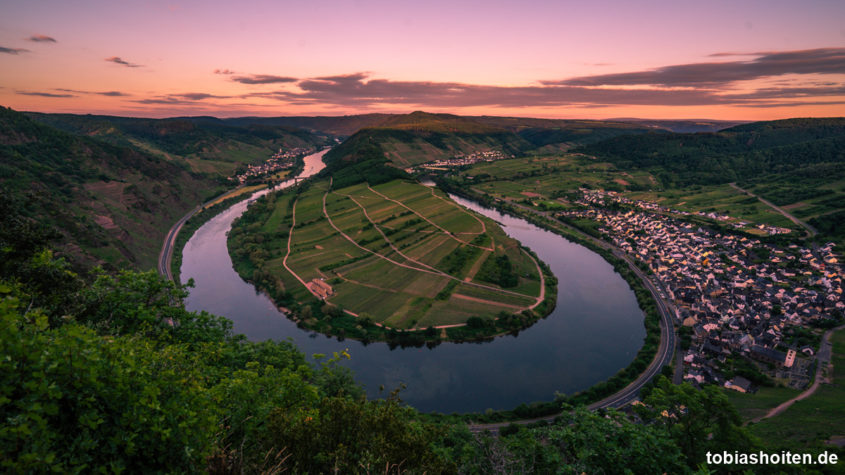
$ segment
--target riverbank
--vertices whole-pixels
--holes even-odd
[[[659,298],[656,290],[643,272],[632,262],[619,256],[609,243],[605,243],[555,221],[540,213],[497,200],[470,189],[451,187],[448,181],[438,180],[437,185],[449,193],[480,203],[484,206],[517,216],[538,226],[588,248],[609,262],[631,287],[645,316],[644,325],[647,332],[643,345],[632,362],[609,379],[570,396],[561,396],[550,402],[538,402],[522,405],[513,410],[460,415],[459,419],[483,428],[496,428],[503,423],[520,421],[524,423],[541,423],[552,419],[561,412],[562,404],[587,405],[594,409],[605,407],[621,407],[633,401],[640,390],[646,385],[666,366],[670,364],[675,345],[674,330],[670,311]],[[447,416],[450,420],[455,416]]]
[[[248,185],[240,185],[221,194],[209,200],[192,210],[176,223],[170,230],[166,238],[159,256],[158,269],[160,274],[171,280],[181,284],[180,275],[183,249],[194,232],[211,219],[221,212],[239,201],[244,200],[243,195],[249,193],[254,193],[263,189],[277,186],[287,180],[279,180],[264,183]],[[304,171],[304,157],[298,157],[294,162],[294,166],[289,170],[288,175],[298,175]]]

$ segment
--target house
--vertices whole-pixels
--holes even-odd
[[[731,380],[725,382],[724,387],[729,389],[743,393],[748,393],[751,387],[751,382],[745,378],[741,376],[736,376]]]

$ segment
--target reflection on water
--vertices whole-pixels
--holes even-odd
[[[208,222],[197,231],[185,247],[181,272],[184,280],[193,277],[196,285],[186,303],[190,310],[205,310],[232,319],[235,331],[253,340],[292,340],[305,354],[328,353],[348,348],[353,358],[344,363],[353,370],[357,381],[364,385],[371,397],[379,396],[378,387],[383,384],[387,392],[403,383],[408,386],[401,394],[402,400],[423,411],[465,412],[512,408],[524,402],[553,399],[555,392],[574,393],[610,377],[632,361],[644,338],[643,316],[628,285],[601,257],[589,250],[522,220],[487,209],[461,198],[453,197],[459,203],[499,222],[507,233],[530,248],[551,267],[559,282],[557,307],[550,316],[515,336],[505,336],[486,343],[442,344],[434,348],[389,349],[385,343],[363,344],[353,340],[340,341],[300,329],[275,308],[268,298],[240,279],[233,269],[226,247],[226,234],[233,220],[245,210],[246,203],[238,203]],[[322,168],[322,152],[306,158],[306,172],[313,174]]]

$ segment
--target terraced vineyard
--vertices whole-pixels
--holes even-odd
[[[487,321],[535,309],[545,298],[545,280],[538,262],[513,239],[508,237],[495,222],[461,208],[440,191],[407,181],[397,180],[374,186],[364,183],[336,190],[331,188],[331,179],[312,182],[307,189],[271,196],[253,206],[230,234],[230,248],[236,262],[246,257],[250,265],[238,267],[242,275],[252,273],[254,282],[269,282],[289,294],[298,302],[320,299],[352,316],[385,328],[404,329],[452,328],[465,325],[473,317]]]

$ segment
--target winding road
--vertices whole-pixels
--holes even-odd
[[[806,229],[808,233],[808,237],[813,237],[819,233],[815,228],[803,221],[797,218],[791,214],[767,200],[744,189],[736,185],[736,183],[728,183],[731,187],[751,197],[757,198],[761,202],[765,204],[797,225],[801,226]]]
[[[587,406],[591,410],[606,408],[621,408],[631,403],[637,399],[641,389],[661,372],[662,368],[671,363],[676,345],[676,337],[674,329],[672,308],[663,298],[652,280],[648,278],[624,252],[609,243],[585,234],[579,230],[568,225],[557,221],[548,213],[539,211],[517,203],[507,202],[511,205],[532,214],[553,220],[561,226],[575,232],[599,246],[612,252],[614,256],[623,259],[641,280],[652,295],[657,304],[660,316],[660,328],[661,336],[657,352],[646,370],[624,388],[610,396]],[[473,432],[480,432],[487,431],[496,432],[500,429],[513,423],[518,424],[530,424],[535,422],[555,420],[556,414],[550,416],[498,423],[484,424],[470,424],[469,429]]]
[[[181,218],[171,227],[166,236],[158,259],[158,273],[171,281],[174,280],[172,273],[172,256],[176,239],[180,230],[189,219],[202,209],[204,205],[200,205],[190,211]]]

